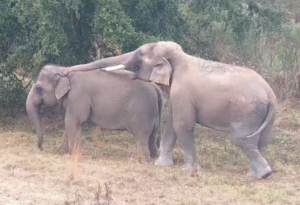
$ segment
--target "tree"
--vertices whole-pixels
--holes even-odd
[[[217,52],[220,41],[225,42],[225,44],[233,45],[243,51],[243,43],[255,40],[256,41],[266,36],[269,36],[281,31],[282,26],[287,22],[285,7],[280,4],[276,1],[271,5],[264,4],[264,1],[260,4],[252,0],[232,0],[228,1],[214,0],[209,1],[201,0],[190,0],[181,4],[182,10],[185,15],[185,19],[193,33],[193,39],[197,46],[196,47],[206,48],[199,50],[199,54],[207,58],[218,60],[220,58],[218,52]]]
[[[262,46],[274,41],[276,35],[282,33],[282,27],[288,25],[288,18],[287,5],[293,5],[298,1],[292,0],[284,1],[276,0],[272,1],[266,0],[259,1],[249,0],[212,0],[208,1],[198,0],[107,0],[0,0],[0,104],[7,107],[17,103],[24,105],[26,93],[24,86],[14,72],[21,67],[29,77],[34,79],[44,64],[51,63],[60,64],[65,66],[83,63],[133,50],[145,43],[163,40],[170,40],[178,42],[185,51],[193,55],[199,55],[204,58],[242,64],[248,62],[256,63],[265,62],[269,55],[274,59],[279,60],[273,53]],[[290,42],[288,38],[284,41]]]

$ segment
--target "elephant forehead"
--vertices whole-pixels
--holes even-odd
[[[141,51],[146,51],[147,49],[151,49],[157,44],[155,43],[147,43],[149,44],[145,44],[141,46],[140,46],[138,50]]]
[[[50,77],[49,74],[51,74],[47,71],[41,71],[40,75],[39,73],[38,81],[43,81],[41,82],[50,81]]]
[[[42,70],[45,71],[47,71],[55,69],[57,66],[53,65],[45,65]]]
[[[176,42],[170,41],[161,41],[156,44],[158,45],[165,46],[174,47],[172,48],[176,49],[182,50],[182,47],[178,44]]]

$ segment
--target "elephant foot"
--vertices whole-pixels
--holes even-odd
[[[69,152],[65,150],[59,148],[59,150],[58,148],[56,152],[61,155],[69,154]]]
[[[155,165],[158,166],[172,166],[174,163],[172,158],[168,158],[160,157],[155,161]]]
[[[256,171],[252,169],[248,172],[246,176],[249,177],[254,177],[260,179],[264,179],[271,175],[272,173],[272,171],[270,167],[268,165],[267,167],[261,168],[257,171]]]
[[[267,165],[268,166],[258,169],[257,173],[257,177],[263,179],[264,179],[271,175],[272,171],[270,167]]]
[[[153,162],[153,160],[149,157],[138,157],[138,162],[142,164],[149,164]]]
[[[251,170],[245,175],[248,177],[256,177],[256,175],[255,171]]]
[[[153,159],[158,157],[159,155],[158,150],[153,150],[155,151],[150,152],[151,158]]]
[[[57,149],[57,153],[62,155],[70,153],[69,152],[69,151],[68,147],[67,147],[63,145],[62,145]]]
[[[182,169],[182,170],[187,171],[197,171],[198,169],[198,163],[192,163],[188,162],[190,163],[185,163],[185,164]]]
[[[151,154],[151,158],[154,159],[158,158],[159,156],[159,154],[157,153],[155,154]]]

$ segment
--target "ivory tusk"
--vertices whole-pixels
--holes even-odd
[[[123,69],[127,68],[123,65],[116,65],[118,66],[114,66],[102,68],[100,70],[110,71],[121,70],[119,69]]]

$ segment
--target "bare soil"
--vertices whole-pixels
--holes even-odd
[[[245,175],[248,170],[248,161],[239,149],[230,143],[228,135],[198,126],[195,132],[198,152],[201,169],[196,173],[191,173],[181,170],[183,163],[183,157],[178,145],[175,149],[175,165],[170,167],[157,167],[152,164],[140,164],[136,157],[136,143],[134,137],[126,132],[110,132],[85,126],[84,135],[80,148],[75,155],[60,155],[56,151],[61,141],[64,130],[62,117],[51,116],[43,119],[45,134],[44,151],[39,151],[36,145],[37,138],[25,114],[17,114],[2,118],[0,125],[0,204],[11,205],[27,205],[31,204],[48,205],[74,205],[89,204],[102,205],[107,204],[154,205],[158,204],[167,205],[226,204],[300,204],[300,168],[299,107],[292,107],[284,102],[280,107],[280,111],[276,123],[274,140],[268,149],[267,159],[274,170],[273,174],[265,180],[260,180],[246,177]]]

